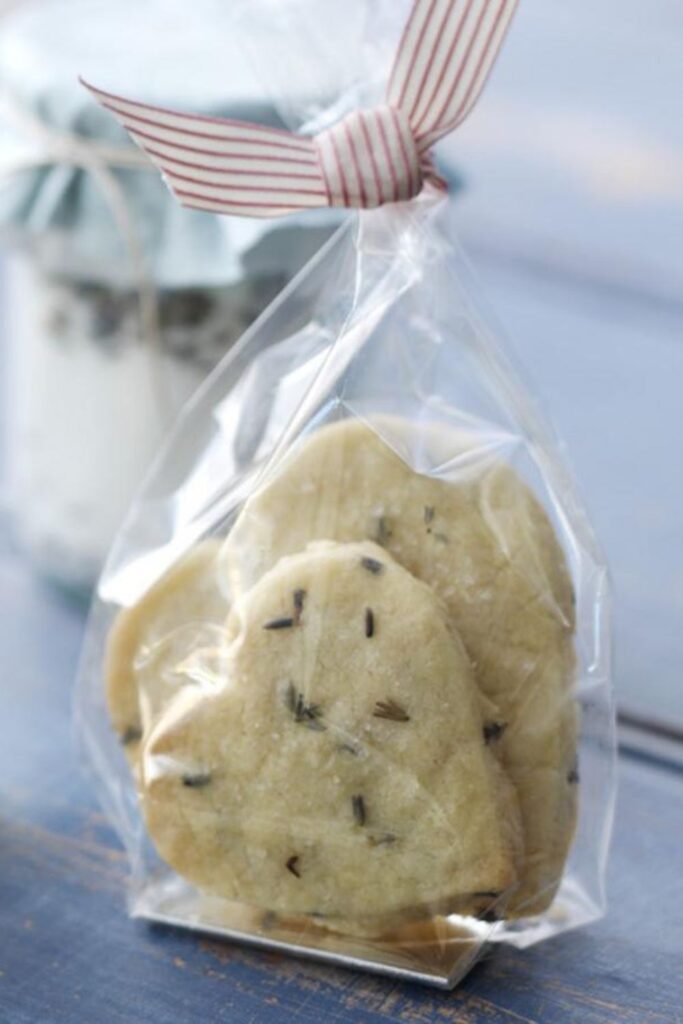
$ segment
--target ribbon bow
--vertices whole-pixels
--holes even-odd
[[[103,106],[112,112],[162,173],[180,202],[187,207],[241,216],[274,217],[305,209],[336,206],[369,208],[414,197],[427,181],[444,190],[445,184],[432,165],[431,147],[464,120],[478,99],[496,57],[518,0],[415,0],[398,48],[383,106],[352,113],[313,138],[245,122],[182,113],[129,100],[83,83]]]

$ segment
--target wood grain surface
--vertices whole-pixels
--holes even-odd
[[[260,1021],[359,1024],[399,1021],[408,1024],[509,1024],[539,1022],[546,1024],[672,1024],[683,1019],[680,820],[683,809],[683,776],[642,762],[624,761],[610,885],[611,907],[607,918],[594,927],[558,938],[526,952],[498,949],[476,968],[455,992],[443,993],[246,949],[193,934],[129,921],[124,906],[126,859],[98,808],[76,757],[71,724],[71,685],[84,623],[83,612],[31,579],[19,560],[7,552],[0,558],[0,649],[3,653],[0,699],[0,1021],[4,1024],[190,1024],[198,1021],[249,1024]]]

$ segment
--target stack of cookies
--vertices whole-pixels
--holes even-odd
[[[110,715],[131,764],[150,836],[163,860],[202,891],[286,915],[308,915],[330,928],[360,935],[384,935],[407,920],[456,913],[494,919],[538,915],[550,905],[561,877],[575,825],[577,794],[573,592],[562,552],[548,517],[519,476],[469,437],[391,421],[391,437],[406,438],[406,457],[360,421],[348,420],[323,427],[299,443],[247,502],[226,541],[208,540],[194,548],[133,607],[120,613],[110,634],[106,661]],[[430,468],[430,476],[415,471],[416,452]]]

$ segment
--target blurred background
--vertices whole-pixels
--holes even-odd
[[[78,134],[100,145],[122,145],[73,82],[73,70],[99,76],[98,82],[161,101],[277,123],[301,123],[321,99],[373,67],[380,80],[407,5],[348,3],[348,39],[365,38],[350,60],[337,38],[317,68],[290,85],[279,106],[271,100],[278,72],[263,87],[255,61],[222,42],[188,75],[178,73],[206,44],[199,8],[150,1],[127,5],[128,34],[113,37],[107,19],[122,20],[116,0],[89,0],[87,20],[83,0],[0,0],[0,98],[12,100],[0,115],[0,322],[4,392],[0,584],[24,617],[0,624],[0,644],[16,646],[16,631],[54,630],[76,650],[84,622],[83,601],[132,489],[180,405],[239,334],[336,225],[334,216],[271,229],[181,214],[147,173],[132,167],[120,172],[147,261],[136,270],[126,231],[87,170],[35,160],[36,122]],[[680,397],[683,368],[683,7],[674,0],[523,0],[497,66],[475,115],[441,146],[441,161],[459,185],[459,236],[526,377],[558,431],[612,571],[615,590],[616,687],[628,743],[629,726],[646,719],[656,742],[683,736],[683,404]],[[158,40],[138,28],[162,16],[167,60],[155,58]],[[154,345],[130,345],[141,316],[152,315]],[[157,310],[145,310],[137,291],[141,276],[157,295]],[[244,3],[219,4],[224,25],[243,17]],[[370,44],[370,28],[386,35]]]

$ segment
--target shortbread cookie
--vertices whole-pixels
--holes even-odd
[[[501,719],[487,723],[489,737],[520,794],[528,859],[519,891],[513,897],[509,912],[518,916],[539,913],[551,903],[573,835],[576,812],[575,758],[577,713],[571,690],[574,668],[572,587],[561,548],[545,511],[516,473],[492,456],[483,438],[387,419],[377,421],[404,455],[403,459],[361,421],[345,421],[322,428],[301,443],[246,505],[227,541],[226,557],[233,593],[244,593],[285,554],[301,550],[314,538],[341,541],[377,540],[404,567],[434,588],[446,604],[464,642],[483,693],[500,708]],[[410,469],[409,460],[439,474],[427,477]]]
[[[122,743],[130,764],[136,765],[143,734],[153,717],[175,693],[182,678],[183,664],[197,646],[206,647],[210,632],[223,629],[228,611],[225,582],[217,561],[221,546],[219,540],[207,540],[194,547],[163,575],[135,605],[120,612],[109,634],[105,662],[108,707],[112,724]],[[140,685],[144,681],[144,702],[140,698]]]
[[[148,830],[161,856],[177,871],[205,891],[288,914],[311,914],[354,932],[383,931],[395,921],[458,909],[466,897],[487,901],[515,885],[520,829],[516,799],[487,743],[479,696],[466,654],[439,599],[375,544],[315,544],[307,551],[282,560],[232,608],[225,650],[196,651],[194,669],[200,682],[212,677],[214,685],[187,685],[156,722],[145,743],[141,786]]]

